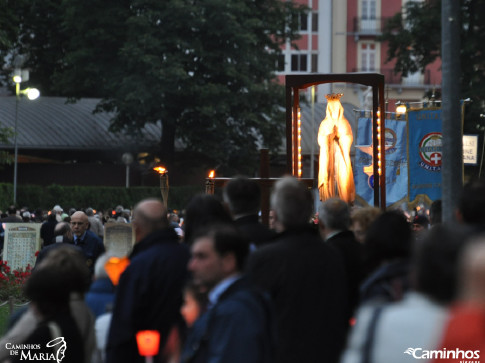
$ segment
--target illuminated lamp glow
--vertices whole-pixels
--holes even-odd
[[[301,151],[301,111],[299,107],[298,109],[298,114],[297,112],[298,120],[297,128],[298,136],[298,167],[297,174],[299,178],[302,176],[302,167],[301,158],[302,160]]]
[[[163,175],[167,173],[167,169],[163,167],[159,166],[158,167],[154,167],[153,170],[158,172],[159,174]]]
[[[138,349],[140,355],[146,357],[153,357],[157,355],[159,350],[160,338],[160,333],[155,330],[145,330],[137,332],[136,337]]]

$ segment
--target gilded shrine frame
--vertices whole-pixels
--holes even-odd
[[[285,77],[286,91],[286,133],[287,155],[287,172],[292,175],[298,177],[297,169],[298,167],[298,138],[292,130],[297,130],[298,126],[299,93],[300,89],[305,89],[312,86],[329,83],[356,83],[372,87],[373,102],[372,113],[372,135],[373,145],[380,145],[380,150],[385,151],[385,136],[379,138],[378,123],[378,110],[382,110],[381,114],[385,115],[384,86],[385,84],[384,75],[376,73],[345,73],[343,74],[320,74],[288,75]],[[374,206],[379,207],[384,211],[386,207],[385,162],[385,152],[380,153],[380,159],[378,148],[373,148],[373,161],[380,160],[381,172],[379,175],[379,162],[373,162],[374,189]],[[384,116],[382,130],[384,130],[385,117]]]

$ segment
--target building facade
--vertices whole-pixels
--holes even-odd
[[[396,102],[411,102],[422,101],[426,94],[441,88],[440,60],[427,67],[423,73],[419,72],[404,77],[394,73],[394,61],[386,62],[388,47],[386,43],[378,40],[386,21],[400,11],[407,1],[417,1],[411,0],[293,0],[306,6],[311,10],[300,19],[300,30],[301,38],[295,42],[295,47],[287,43],[283,50],[283,58],[279,65],[278,79],[283,83],[285,74],[320,73],[338,73],[365,72],[380,73],[384,75],[386,86],[385,95],[388,111],[394,111]],[[322,85],[315,90],[307,90],[307,98],[317,103],[325,102],[325,93],[344,93],[343,102],[349,103],[361,110],[365,105],[365,87],[354,84],[336,84]]]

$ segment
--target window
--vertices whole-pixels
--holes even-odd
[[[314,12],[313,14],[312,12],[312,32],[318,32],[318,13]]]
[[[308,14],[305,13],[300,15],[299,24],[299,30],[302,31],[307,31],[308,29]]]
[[[280,54],[282,55],[279,55],[277,61],[276,68],[278,72],[284,72],[285,70],[285,58],[284,54]]]
[[[376,45],[373,43],[361,43],[360,51],[361,61],[360,65],[361,71],[366,72],[370,72],[375,71],[376,67],[375,68],[376,58]]]
[[[307,71],[307,55],[305,54],[293,54],[291,57],[291,71]]]
[[[376,0],[362,0],[362,19],[376,19]]]

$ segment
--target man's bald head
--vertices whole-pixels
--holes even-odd
[[[56,236],[60,235],[64,235],[69,231],[71,231],[71,228],[70,223],[66,222],[61,222],[57,223],[54,229],[54,233]]]
[[[81,219],[87,221],[88,221],[88,218],[86,214],[82,211],[77,211],[72,214],[71,219]]]
[[[84,212],[80,211],[76,211],[78,212],[73,213],[71,217],[71,226],[73,234],[78,237],[81,237],[84,233],[89,227],[89,221],[87,216]]]
[[[163,203],[157,199],[146,199],[138,203],[135,208],[134,213],[133,224],[135,229],[136,241],[138,242],[149,234],[157,230],[163,229],[168,227],[167,210]]]

